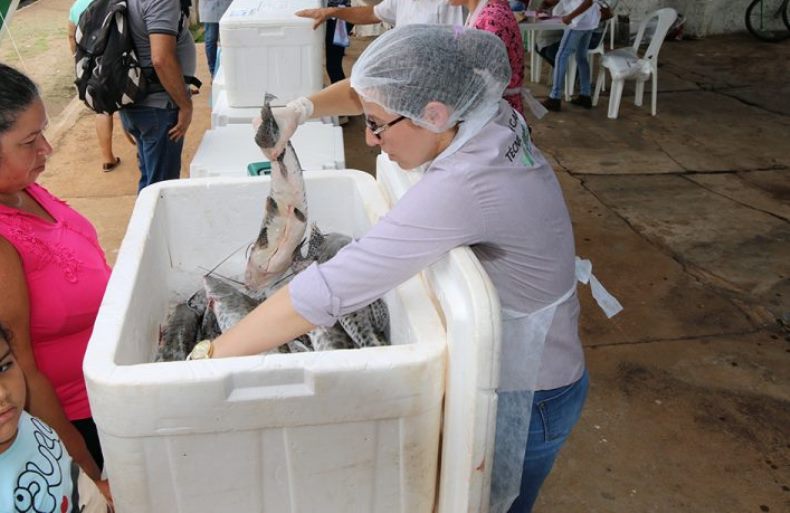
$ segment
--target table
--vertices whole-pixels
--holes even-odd
[[[568,27],[563,23],[559,17],[540,20],[534,17],[528,17],[523,21],[518,23],[530,57],[530,81],[534,83],[540,81],[538,62],[539,56],[534,48],[535,44],[535,33],[548,30],[563,30]]]

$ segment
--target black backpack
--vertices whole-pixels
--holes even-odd
[[[76,33],[77,50],[75,55],[76,67],[76,85],[79,98],[90,108],[98,113],[112,113],[145,97],[148,92],[148,80],[138,60],[127,21],[127,0],[94,0],[80,16]]]
[[[134,46],[127,17],[127,0],[93,0],[81,15],[78,22],[76,34],[77,50],[75,55],[76,67],[76,85],[79,98],[90,108],[98,113],[112,113],[124,107],[139,101],[149,93],[165,91],[152,67],[141,68]],[[184,18],[188,16],[191,0],[181,0],[182,19],[179,23],[179,36]],[[183,77],[187,83],[200,87],[200,81],[193,77]]]

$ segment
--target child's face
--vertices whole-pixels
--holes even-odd
[[[23,410],[26,398],[26,387],[23,373],[11,353],[9,343],[0,337],[0,454],[9,448],[16,436],[20,417]]]

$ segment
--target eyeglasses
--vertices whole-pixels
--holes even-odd
[[[365,122],[367,127],[370,131],[373,136],[379,137],[379,135],[387,129],[407,118],[403,115],[387,123],[380,125],[376,124],[368,118],[365,118]]]

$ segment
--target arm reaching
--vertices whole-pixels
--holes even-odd
[[[272,296],[260,305],[231,329],[213,341],[212,358],[252,355],[265,352],[291,340],[313,329],[315,326],[301,316],[294,308],[290,298],[289,288],[285,286],[280,289]]]
[[[332,116],[351,115],[358,115],[362,113],[362,107],[359,97],[351,87],[349,79],[345,79],[330,86],[309,97],[302,97],[288,103],[285,107],[273,108],[273,113],[281,131],[279,140],[270,153],[265,156],[271,160],[277,158],[284,149],[288,140],[292,137],[297,128],[308,119]],[[256,130],[260,120],[256,118],[254,125]]]
[[[382,21],[375,15],[373,6],[360,6],[356,7],[351,7],[343,8],[333,7],[313,9],[305,9],[296,12],[294,15],[305,18],[311,18],[315,20],[313,27],[315,30],[329,18],[337,18],[355,24],[373,24]]]

